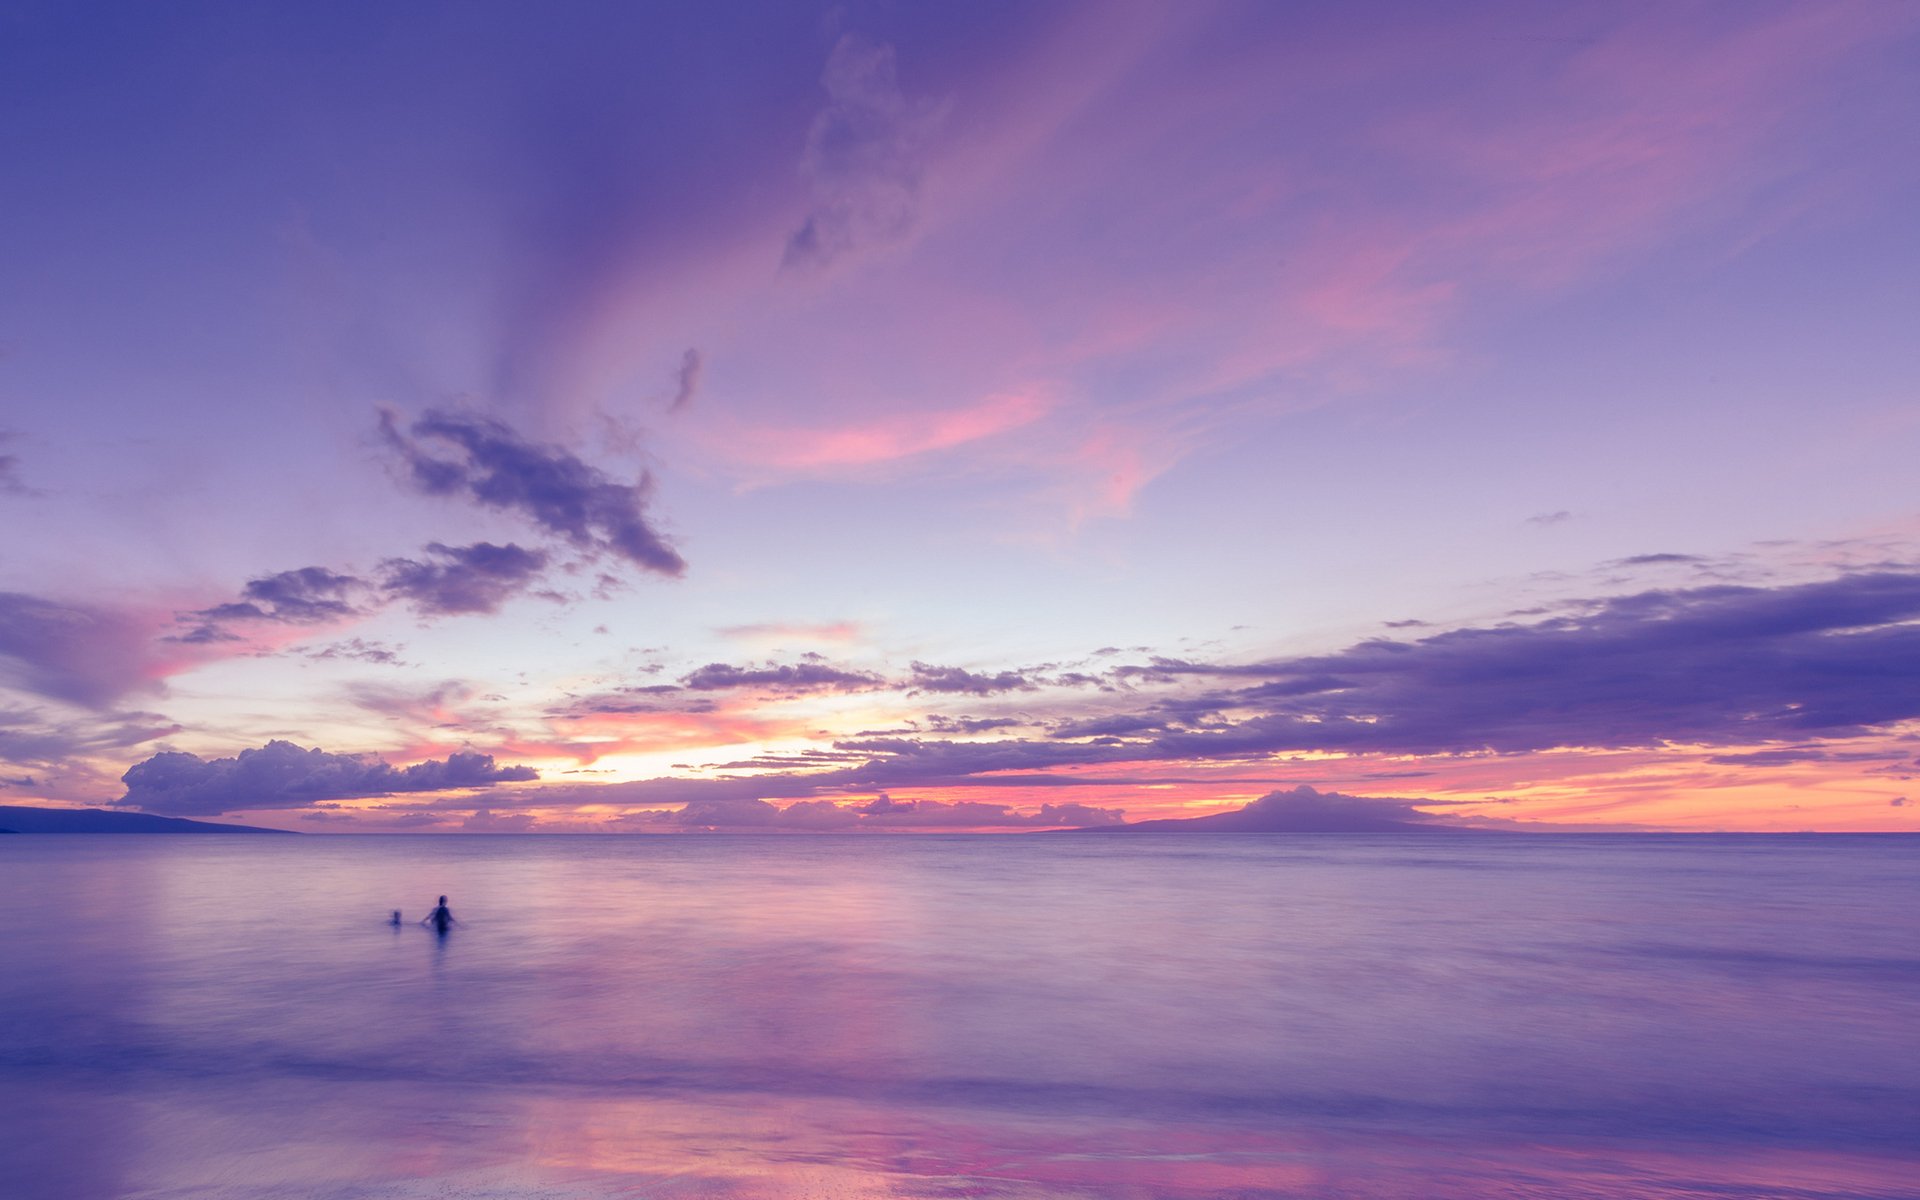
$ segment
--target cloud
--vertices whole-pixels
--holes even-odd
[[[133,692],[155,690],[172,665],[159,656],[154,645],[154,624],[136,614],[91,605],[61,601],[20,593],[0,592],[0,683],[52,699],[92,708],[103,708]]]
[[[1008,805],[975,801],[897,800],[885,794],[862,804],[843,804],[824,799],[803,799],[781,806],[759,798],[714,796],[691,799],[680,808],[633,815],[621,823],[636,828],[801,831],[851,831],[865,829],[976,829],[1087,828],[1116,826],[1124,822],[1124,811],[1075,803],[1043,805],[1032,813],[1023,813]]]
[[[1750,752],[1715,755],[1708,757],[1706,761],[1712,764],[1754,767],[1789,766],[1809,762],[1826,761],[1831,757],[1828,752],[1815,748],[1803,746]]]
[[[863,808],[862,826],[881,828],[1008,828],[1095,827],[1117,825],[1124,821],[1124,810],[1102,808],[1079,803],[1043,804],[1036,812],[1024,814],[1007,805],[976,801],[957,801],[920,800],[906,803],[893,802],[876,809],[872,804]]]
[[[770,663],[760,667],[742,667],[721,663],[710,663],[685,676],[681,682],[689,690],[715,690],[755,687],[785,692],[869,690],[883,685],[885,681],[875,674],[838,668],[822,661],[803,661],[796,664],[778,665]]]
[[[306,567],[253,579],[242,588],[242,599],[190,613],[203,624],[179,640],[190,642],[230,640],[232,636],[220,628],[221,622],[257,622],[301,625],[325,623],[358,615],[352,599],[366,588],[363,580],[319,567]]]
[[[1688,564],[1702,563],[1708,561],[1700,555],[1664,552],[1635,555],[1616,560],[1606,565],[1613,566]]]
[[[462,821],[461,830],[472,833],[527,833],[535,825],[535,818],[526,814],[496,814],[489,809],[481,808]]]
[[[703,357],[698,349],[688,347],[675,374],[676,391],[668,406],[668,412],[678,413],[690,405],[698,393],[704,369]]]
[[[1565,509],[1538,514],[1526,518],[1526,524],[1551,525],[1563,523],[1573,519],[1573,514]]]
[[[1122,737],[1167,729],[1175,718],[1167,712],[1158,710],[1145,712],[1128,712],[1065,722],[1056,726],[1050,733],[1052,737],[1062,739],[1102,738]]]
[[[947,105],[910,99],[899,88],[894,48],[848,34],[840,38],[829,57],[821,82],[829,99],[809,129],[801,167],[812,194],[812,206],[803,223],[788,239],[783,262],[789,267],[822,267],[863,246],[891,244],[906,235],[915,223],[929,146],[947,111]]]
[[[127,790],[116,804],[162,815],[213,815],[240,810],[306,807],[316,801],[490,786],[497,782],[534,780],[538,774],[526,766],[496,766],[492,756],[468,751],[455,752],[443,760],[430,760],[398,769],[370,755],[336,754],[275,739],[262,748],[243,750],[236,757],[207,760],[187,752],[162,752],[130,767],[122,778]]]
[[[669,699],[680,696],[687,690],[677,685],[629,685],[614,688],[610,691],[570,697],[565,703],[548,708],[546,716],[559,720],[578,720],[607,715],[628,715],[640,713],[701,713],[713,711],[716,706],[711,699]]]
[[[979,674],[957,667],[939,666],[916,661],[910,665],[912,676],[909,685],[920,691],[928,692],[988,695],[1011,691],[1034,691],[1038,685],[1019,672],[1010,670],[989,674]]]
[[[1734,746],[1856,733],[1920,716],[1920,574],[1885,572],[1772,588],[1725,586],[1650,591],[1593,602],[1579,615],[1451,631],[1415,641],[1370,640],[1330,655],[1248,664],[1200,664],[1163,660],[1131,670],[1146,679],[1208,672],[1255,683],[1200,698],[1217,713],[1256,712],[1214,728],[1169,732],[1139,745],[1151,757],[1260,755],[1289,749],[1404,753],[1521,752],[1567,747],[1650,747],[1676,743]]]
[[[437,562],[392,557],[380,565],[381,587],[388,596],[407,600],[421,613],[432,615],[495,612],[509,599],[524,591],[548,564],[548,555],[509,544],[502,546],[482,542],[463,547],[451,547],[435,542],[424,548]]]
[[[1727,748],[1727,765],[1758,766],[1822,754],[1808,739],[1853,736],[1920,716],[1920,575],[1886,573],[1767,588],[1727,586],[1651,591],[1585,603],[1571,616],[1452,630],[1411,641],[1367,640],[1332,654],[1248,663],[1209,663],[1160,658],[1114,671],[1139,707],[1052,723],[1042,739],[959,740],[964,727],[935,725],[932,736],[864,736],[835,741],[830,751],[734,764],[756,773],[732,778],[638,781],[608,793],[630,803],[824,798],[897,789],[1120,786],[1131,780],[1084,768],[1128,764],[1258,761],[1301,752],[1410,755],[1514,753],[1567,748],[1640,749],[1679,745]],[[1028,676],[1012,671],[952,678],[957,691],[1006,685]],[[1149,686],[1180,690],[1141,696]],[[1402,810],[1391,819],[1421,819]]]
[[[729,638],[754,641],[775,641],[788,640],[841,643],[858,641],[862,634],[862,627],[853,620],[821,623],[800,623],[772,622],[724,626],[716,629],[716,633]]]
[[[26,485],[18,476],[19,456],[11,454],[0,454],[0,495],[29,496],[40,495],[38,491]],[[0,446],[4,446],[10,442],[15,440],[21,435],[8,431],[0,431]]]
[[[997,436],[1033,424],[1047,414],[1055,401],[1042,390],[1028,389],[988,395],[975,402],[941,410],[897,413],[834,427],[812,428],[765,425],[737,425],[727,429],[719,450],[727,456],[753,465],[807,473],[877,465],[947,450]]]
[[[637,485],[621,484],[562,448],[528,443],[500,420],[432,409],[402,433],[396,413],[383,409],[380,420],[382,435],[403,459],[414,485],[428,495],[462,495],[488,508],[516,512],[582,550],[612,554],[646,570],[678,578],[685,571],[685,561],[653,526],[646,511],[652,488],[651,477],[643,474]],[[436,451],[451,451],[451,457],[440,457]]]
[[[180,732],[181,726],[161,714],[138,711],[117,711],[91,714],[83,719],[60,718],[33,707],[0,707],[0,767],[23,772],[36,799],[94,803],[110,792],[115,781],[110,773],[96,765],[103,761],[125,761],[129,748]]]
[[[304,657],[318,661],[346,660],[389,665],[405,665],[400,656],[401,647],[390,647],[380,642],[356,637],[319,647],[297,651]]]
[[[69,759],[89,757],[135,745],[179,732],[180,726],[157,713],[120,711],[80,721],[58,720],[35,708],[0,708],[0,762],[22,767],[45,769]]]
[[[380,563],[377,583],[320,567],[307,567],[254,579],[243,587],[241,599],[184,614],[179,620],[198,622],[188,631],[169,639],[193,645],[245,641],[232,627],[239,625],[313,625],[365,616],[387,603],[404,600],[422,615],[490,613],[531,585],[550,560],[548,555],[511,544],[501,546],[483,542],[457,548],[434,541],[421,550],[424,559],[394,557]],[[362,654],[369,661],[396,661],[390,657],[384,660]]]
[[[351,683],[346,690],[353,704],[363,710],[379,714],[394,722],[403,722],[412,726],[446,727],[461,724],[457,708],[473,698],[474,690],[469,684],[456,680],[447,680],[431,686],[408,686],[362,681]]]
[[[1019,718],[1004,717],[984,718],[953,716],[942,714],[928,714],[927,721],[929,728],[938,733],[969,734],[1019,726],[1027,723]]]

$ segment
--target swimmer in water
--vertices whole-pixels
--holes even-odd
[[[389,925],[396,928],[402,926],[402,914],[400,910],[393,910],[390,918]]]
[[[447,904],[447,897],[443,895],[438,898],[438,905],[420,923],[424,925],[431,925],[437,933],[445,935],[455,921]]]

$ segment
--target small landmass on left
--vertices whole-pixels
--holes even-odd
[[[164,817],[141,813],[119,812],[96,809],[63,809],[22,806],[0,806],[0,833],[30,834],[39,833],[220,833],[296,834],[292,831]]]

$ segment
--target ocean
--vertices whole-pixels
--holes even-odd
[[[8,1198],[847,1198],[1687,1197],[1920,1197],[1920,838],[1889,836],[1197,835],[1080,836],[249,837],[216,835],[28,835],[0,838],[0,1188]],[[416,924],[443,892],[458,922],[444,938]]]

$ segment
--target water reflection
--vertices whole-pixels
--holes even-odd
[[[413,1184],[465,1195],[625,1195],[664,1179],[688,1195],[1312,1196],[1361,1195],[1900,1195],[1915,1167],[1920,878],[1901,839],[1302,839],[274,839],[15,838],[0,846],[0,902],[16,917],[0,982],[0,1129],[0,1173],[42,1195],[134,1196],[167,1190],[352,1197]],[[464,898],[459,923],[371,927],[424,876]],[[271,908],[303,919],[269,926],[251,915]]]

